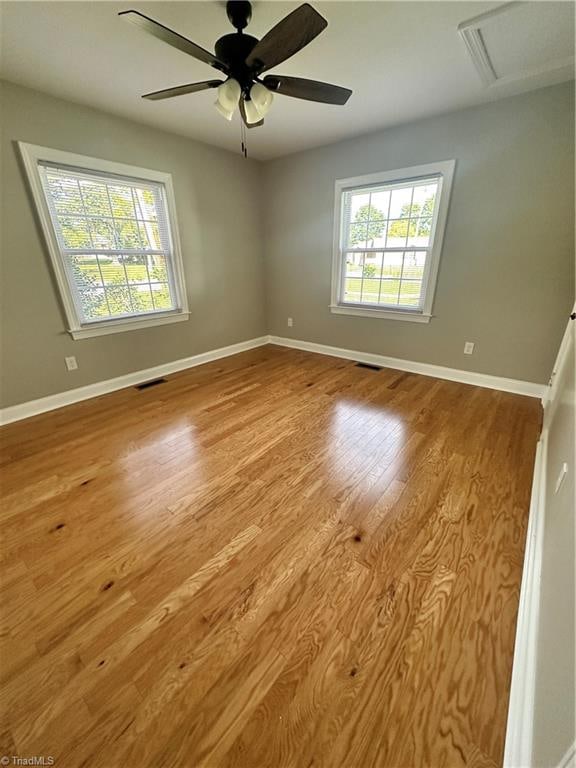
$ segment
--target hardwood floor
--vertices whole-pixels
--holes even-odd
[[[61,768],[211,767],[448,768],[501,765],[533,461],[540,421],[540,403],[532,399],[391,370],[371,371],[344,360],[268,346],[171,376],[166,383],[141,391],[128,389],[5,427],[2,431],[2,645],[3,715],[0,754],[52,756]]]

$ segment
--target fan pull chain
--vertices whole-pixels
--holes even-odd
[[[244,158],[248,158],[247,137],[246,132],[246,128],[244,124],[243,120],[241,120],[241,150]]]

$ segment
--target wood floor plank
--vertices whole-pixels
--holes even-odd
[[[267,346],[169,376],[161,387],[140,391],[130,388],[1,428],[0,666],[3,749],[15,755],[46,754],[68,768],[217,768],[308,768],[413,768],[417,766],[493,768],[501,764],[534,453],[541,420],[540,405],[532,399],[388,369],[372,371],[338,358]]]

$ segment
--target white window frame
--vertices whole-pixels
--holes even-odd
[[[330,309],[332,313],[339,314],[426,323],[431,320],[433,304],[455,166],[456,161],[452,159],[428,164],[336,180],[335,186],[334,233],[331,300]],[[345,253],[348,249],[343,241],[344,237],[344,192],[378,185],[410,182],[439,175],[438,199],[432,223],[430,239],[431,245],[424,272],[422,283],[422,308],[417,310],[391,306],[372,306],[365,304],[344,302]],[[362,250],[383,251],[382,247]]]
[[[68,331],[75,340],[162,325],[188,320],[189,315],[181,249],[178,231],[175,200],[171,174],[26,143],[17,142],[44,235],[68,324]],[[156,183],[163,185],[167,210],[172,261],[176,308],[165,312],[144,313],[123,318],[98,320],[89,322],[82,322],[78,314],[41,179],[39,168],[41,161],[58,165],[66,165],[89,172],[100,172]]]

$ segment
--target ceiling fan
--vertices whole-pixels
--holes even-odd
[[[260,40],[243,32],[251,17],[251,3],[243,0],[229,0],[226,5],[227,16],[237,32],[225,35],[216,41],[214,55],[173,30],[135,10],[124,11],[119,14],[151,35],[220,71],[227,79],[214,79],[178,86],[144,94],[143,98],[154,100],[169,98],[217,87],[216,109],[230,121],[238,104],[243,122],[248,127],[260,126],[270,107],[274,93],[322,103],[344,105],[352,94],[351,90],[323,82],[280,75],[261,75],[284,61],[306,46],[326,28],[328,22],[306,2],[279,22]]]

